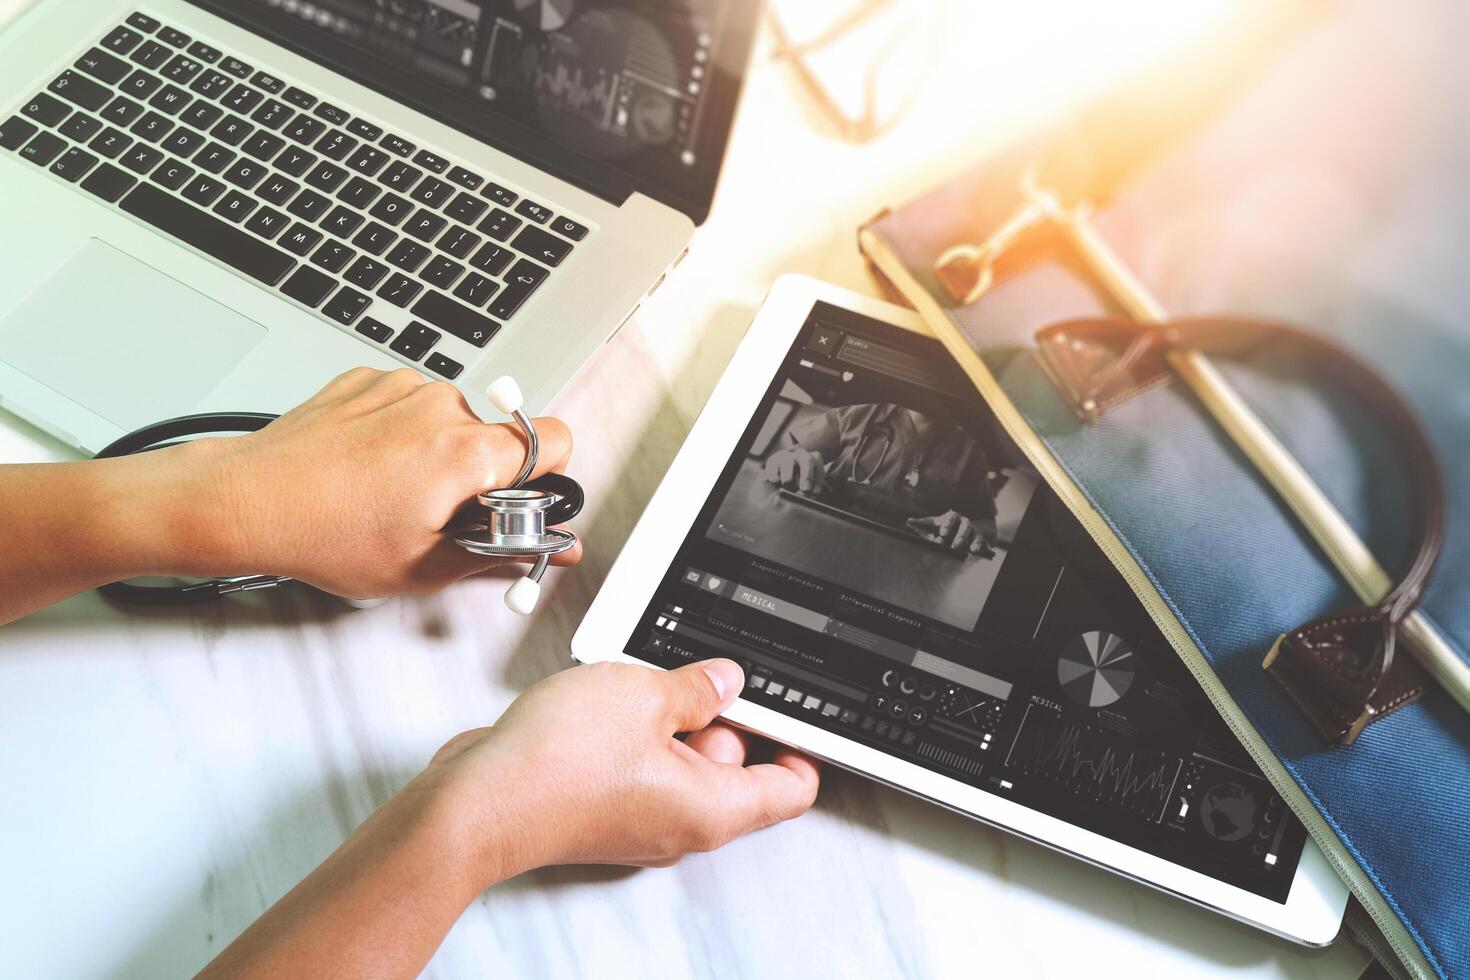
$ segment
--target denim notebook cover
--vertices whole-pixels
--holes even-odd
[[[1150,389],[1084,428],[1045,377],[1031,347],[1036,329],[1061,320],[1114,312],[1074,264],[1056,258],[1015,270],[969,307],[954,307],[930,274],[939,253],[955,243],[980,241],[1017,207],[1019,174],[1045,139],[996,158],[875,221],[864,233],[864,250],[896,288],[931,318],[947,317],[980,354],[987,369],[1031,435],[1020,444],[1051,455],[1078,493],[1062,493],[1126,550],[1153,607],[1182,628],[1181,652],[1198,657],[1281,767],[1265,766],[1290,793],[1306,823],[1382,931],[1395,960],[1411,974],[1470,977],[1470,716],[1434,685],[1421,700],[1372,725],[1351,747],[1327,748],[1261,666],[1278,633],[1357,600],[1255,470],[1179,382]],[[1445,547],[1422,609],[1461,658],[1470,650],[1470,314],[1463,250],[1470,237],[1470,67],[1458,50],[1470,18],[1455,2],[1442,2],[1406,19],[1393,4],[1355,4],[1316,25],[1178,145],[1133,170],[1093,220],[1170,314],[1238,313],[1289,320],[1328,335],[1376,366],[1419,414],[1441,459],[1448,501]],[[1295,351],[1269,347],[1218,365],[1309,471],[1392,576],[1404,568],[1411,487],[1381,426]]]

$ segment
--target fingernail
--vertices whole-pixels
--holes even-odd
[[[730,697],[732,691],[738,691],[740,686],[743,682],[743,672],[737,663],[724,659],[719,659],[706,662],[702,666],[722,701]]]

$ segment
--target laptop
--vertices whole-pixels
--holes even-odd
[[[0,405],[77,447],[92,452],[140,425],[199,410],[285,411],[351,366],[410,367],[459,387],[478,414],[494,418],[483,387],[503,373],[517,377],[531,411],[540,410],[663,281],[708,213],[750,50],[757,4],[735,0],[234,0],[42,0],[0,35],[0,308]]]

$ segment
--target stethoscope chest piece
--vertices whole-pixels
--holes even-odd
[[[487,556],[512,558],[559,554],[575,546],[577,538],[571,531],[547,527],[547,515],[558,499],[556,494],[547,490],[524,488],[494,489],[478,496],[478,502],[488,510],[488,522],[468,528],[456,537],[456,543],[470,552]]]

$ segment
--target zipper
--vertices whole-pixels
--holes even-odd
[[[860,250],[890,284],[910,303],[968,376],[1007,432],[1124,578],[1173,649],[1180,656],[1224,722],[1308,832],[1334,870],[1372,918],[1400,964],[1416,978],[1433,978],[1439,975],[1371,880],[1324,818],[1248,720],[1128,549],[1021,415],[975,351],[938,302],[869,226],[859,230]]]

